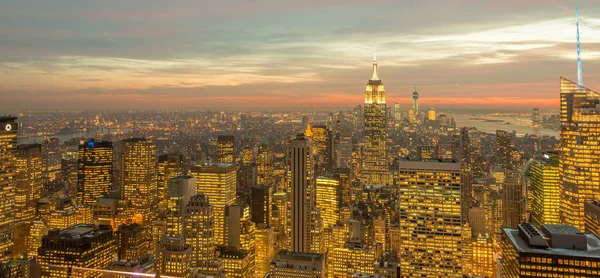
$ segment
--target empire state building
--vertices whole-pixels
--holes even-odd
[[[372,75],[366,86],[364,109],[364,139],[365,141],[364,154],[361,177],[361,181],[366,184],[379,185],[384,185],[388,183],[388,169],[386,147],[386,140],[387,136],[386,129],[386,105],[384,85],[378,76],[378,70],[376,56],[374,56]]]

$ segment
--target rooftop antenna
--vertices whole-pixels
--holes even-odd
[[[578,6],[576,6],[576,19],[577,39],[577,49],[578,69],[578,86],[583,87],[582,65],[581,58],[580,38],[579,29],[579,21],[578,10]]]
[[[374,39],[373,44],[373,52],[374,60],[373,60],[376,64],[377,59],[376,50],[376,42]]]

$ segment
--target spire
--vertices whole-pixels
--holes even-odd
[[[373,54],[374,58],[373,63],[372,78],[371,76],[370,80],[380,80],[378,76],[377,59],[376,50],[375,45],[373,49]]]
[[[307,137],[312,137],[313,135],[313,133],[311,129],[310,123],[308,123],[305,131],[304,134]]]
[[[577,39],[577,49],[578,69],[578,84],[581,88],[583,85],[582,66],[581,57],[581,53],[580,55],[581,50],[580,45],[579,25],[578,7],[577,5],[576,8],[576,19]]]

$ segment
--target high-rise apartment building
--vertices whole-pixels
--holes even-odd
[[[94,270],[101,270],[106,268],[116,257],[117,249],[115,240],[111,226],[100,226],[80,224],[61,230],[53,230],[43,237],[41,246],[38,251],[38,255],[37,260],[41,267],[41,277],[47,278],[54,277],[77,277],[84,278],[91,277],[102,277],[102,273]]]
[[[311,212],[314,200],[314,163],[311,149],[310,140],[301,133],[296,138],[291,141],[290,150],[291,155],[290,159],[291,181],[291,247],[293,252],[310,252],[311,248]]]
[[[436,161],[399,161],[399,200],[400,248],[399,252],[401,272],[401,276],[406,277],[440,276],[449,277],[461,277],[462,273],[461,265],[462,257],[461,230],[461,179],[460,164],[452,160],[440,160]]]
[[[113,147],[112,142],[90,140],[80,145],[78,154],[77,187],[77,203],[80,205],[93,205],[98,198],[109,193],[112,189],[113,171]]]
[[[219,135],[217,141],[217,163],[235,163],[235,139],[233,135]]]
[[[14,228],[15,213],[14,209],[15,203],[15,185],[14,181],[15,167],[15,154],[17,147],[17,129],[16,117],[12,117],[0,116],[0,200],[2,200],[0,203],[0,261],[8,260],[12,255]]]
[[[207,163],[193,166],[191,170],[192,175],[196,178],[196,187],[197,193],[202,193],[209,199],[210,203],[213,207],[214,216],[215,244],[220,245],[227,244],[224,231],[225,227],[225,207],[234,204],[236,199],[236,165],[225,163]]]
[[[157,205],[157,154],[156,145],[150,140],[143,138],[131,138],[122,141],[121,165],[121,199],[127,203],[127,213],[129,217],[132,217],[133,221],[145,227],[149,226],[154,219],[154,212]]]
[[[560,196],[559,155],[556,153],[544,153],[538,157],[531,163],[530,169],[531,181],[530,179],[531,197],[531,223],[538,225],[547,224],[560,224]]]
[[[386,98],[384,86],[378,75],[377,61],[374,58],[373,65],[372,75],[367,84],[365,93],[364,112],[364,138],[365,146],[361,177],[361,181],[367,184],[382,185],[388,184],[389,171],[388,167],[386,143],[387,137],[386,124],[387,126],[386,113]]]
[[[503,228],[502,243],[502,277],[512,278],[517,277],[598,277],[600,273],[600,248],[597,244],[600,240],[595,235],[582,233],[576,228],[572,226],[554,225],[542,225],[540,229],[528,223],[524,223],[515,228]]]
[[[600,147],[597,143],[600,136],[600,130],[596,128],[600,121],[597,104],[600,100],[600,94],[561,77],[560,81],[561,103],[561,147],[560,158],[561,196],[561,223],[572,225],[580,230],[584,230],[584,203],[589,200],[600,199],[600,151]]]
[[[36,204],[39,201],[42,187],[42,169],[41,144],[30,144],[28,145],[18,145],[16,153],[15,184],[15,222],[22,221],[29,221],[34,220]]]

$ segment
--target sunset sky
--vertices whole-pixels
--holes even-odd
[[[168,1],[160,0],[126,1],[107,0],[99,1],[25,1],[0,2],[0,111],[55,109],[149,108],[213,108],[252,109],[265,108],[300,109],[351,108],[363,102],[365,85],[370,76],[374,40],[377,50],[379,74],[385,85],[388,103],[400,102],[407,106],[416,83],[422,107],[503,109],[508,107],[558,109],[559,75],[576,81],[575,6],[579,4],[584,82],[591,90],[600,90],[600,3],[596,0],[517,0],[489,1],[451,0],[382,1],[330,0],[278,0]]]

